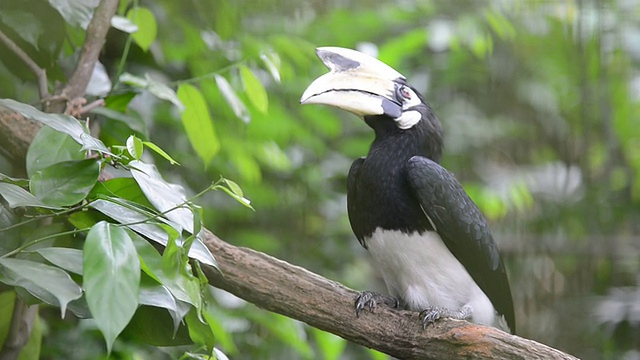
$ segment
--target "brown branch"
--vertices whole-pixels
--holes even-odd
[[[80,57],[74,72],[66,85],[58,94],[63,98],[68,100],[83,97],[84,95],[100,53],[106,41],[106,36],[110,26],[111,18],[115,15],[118,4],[118,0],[101,0],[94,12],[93,17],[88,26],[85,40]],[[47,111],[50,112],[62,113],[65,109],[65,103],[57,101],[47,105]]]
[[[18,359],[22,349],[28,342],[31,334],[35,318],[38,311],[38,305],[28,306],[20,297],[16,296],[15,298],[13,311],[9,331],[0,351],[0,359],[5,360],[11,360]]]
[[[13,110],[0,105],[0,141],[2,152],[18,169],[23,168],[27,151],[29,146],[35,135],[42,125],[41,123],[26,118]]]
[[[46,72],[46,70],[42,68],[32,59],[14,42],[0,30],[0,41],[11,51],[18,56],[19,59],[35,74],[38,84],[39,93],[40,99],[45,99],[49,97],[48,86],[48,82]]]
[[[462,321],[441,320],[435,326],[423,330],[417,313],[383,308],[378,308],[375,313],[363,312],[359,318],[355,316],[353,304],[357,292],[299,267],[247,248],[236,247],[221,240],[211,233],[207,233],[205,243],[215,256],[221,271],[211,268],[204,269],[211,284],[230,292],[260,307],[304,322],[310,325],[335,334],[355,343],[378,350],[401,359],[577,359],[572,356],[531,340],[508,334],[497,329],[477,325]]]

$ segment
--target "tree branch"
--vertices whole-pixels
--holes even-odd
[[[20,297],[16,296],[14,302],[14,306],[9,331],[2,347],[0,350],[0,359],[5,360],[9,360],[18,359],[22,348],[28,343],[32,330],[35,318],[38,311],[38,305],[27,305]]]
[[[423,330],[417,312],[401,311],[379,307],[373,314],[365,311],[357,319],[353,305],[357,292],[299,267],[247,248],[234,247],[207,231],[205,242],[218,261],[220,272],[212,268],[205,268],[210,283],[262,308],[302,321],[310,325],[335,334],[355,343],[378,350],[401,359],[576,359],[572,356],[542,344],[503,332],[497,329],[454,320],[439,320],[435,326]]]
[[[74,72],[66,85],[58,94],[62,99],[71,100],[84,95],[100,53],[106,41],[106,36],[110,26],[111,18],[115,15],[118,4],[118,0],[101,0],[94,12],[93,17],[88,26],[85,40],[80,57]],[[60,101],[56,101],[47,106],[47,111],[60,113],[64,111],[65,103]]]
[[[37,79],[38,85],[39,95],[41,100],[45,99],[49,97],[48,86],[48,81],[47,79],[46,70],[42,68],[32,59],[14,42],[0,30],[0,42],[4,43],[7,48],[11,51],[18,56],[18,57],[35,75]]]

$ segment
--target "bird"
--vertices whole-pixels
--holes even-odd
[[[512,294],[504,264],[485,217],[452,173],[440,165],[443,149],[443,128],[424,96],[413,87],[401,73],[376,58],[352,49],[337,47],[318,47],[315,53],[330,71],[313,80],[301,96],[300,103],[327,105],[348,111],[362,118],[375,134],[366,156],[355,160],[347,173],[347,211],[352,230],[360,243],[371,254],[373,266],[381,273],[389,294],[370,291],[359,292],[354,303],[357,317],[364,309],[372,312],[379,305],[419,312],[423,329],[443,318],[465,320],[515,333],[516,326]]]

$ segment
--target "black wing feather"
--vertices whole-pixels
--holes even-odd
[[[349,218],[353,230],[355,234],[359,234],[358,229],[353,228],[356,223],[352,217],[357,213],[354,208],[355,200],[357,197],[357,185],[356,187],[358,172],[365,160],[365,157],[362,157],[355,160],[352,164],[349,170],[347,180],[347,206]],[[367,246],[363,238],[358,237],[358,241],[366,250]]]
[[[414,156],[408,162],[407,173],[410,185],[414,190],[424,211],[430,219],[446,246],[467,270],[473,279],[488,297],[493,304],[498,313],[503,315],[511,331],[515,334],[515,317],[511,292],[504,265],[485,218],[454,176],[440,165],[424,157]]]

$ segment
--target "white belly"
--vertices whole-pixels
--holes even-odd
[[[436,232],[405,234],[399,231],[382,230],[378,228],[366,242],[368,248],[376,264],[383,276],[384,280],[391,295],[399,297],[403,305],[409,310],[420,311],[430,306],[443,307],[456,310],[466,305],[470,306],[472,310],[472,322],[493,326],[501,325],[494,308],[489,299],[473,280],[465,268],[451,253]]]

